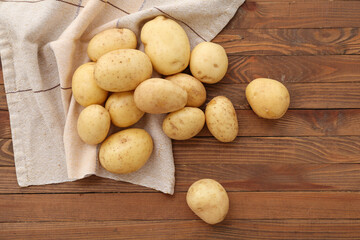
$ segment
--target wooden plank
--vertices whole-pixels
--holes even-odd
[[[0,110],[4,110],[7,111],[8,109],[6,97],[5,92],[4,85],[0,85]]]
[[[161,221],[111,221],[51,222],[30,222],[0,223],[0,234],[3,240],[34,239],[40,240],[57,239],[81,239],[85,238],[98,239],[166,239],[235,239],[264,239],[268,240],[275,239],[291,239],[295,240],[300,239],[353,239],[360,238],[360,220],[337,219],[335,220],[307,220],[299,219],[295,220],[289,219],[284,220],[226,220],[219,224],[212,226],[206,224],[200,220],[183,220]]]
[[[286,2],[245,2],[239,9],[239,10],[235,16],[229,23],[227,27],[232,29],[247,28],[316,28],[351,27],[360,27],[360,20],[359,16],[360,8],[360,1],[330,1],[328,2]]]
[[[290,109],[318,109],[335,108],[339,109],[346,108],[360,108],[360,82],[358,83],[308,83],[304,84],[300,83],[285,83],[284,85],[288,88],[290,95]],[[236,110],[237,109],[251,109],[246,99],[245,91],[247,84],[220,84],[206,85],[207,93],[207,102],[213,98],[220,95],[228,97],[232,102]]]
[[[0,139],[7,139],[11,138],[11,132],[10,125],[9,112],[7,111],[0,111]]]
[[[177,193],[173,196],[157,193],[118,193],[98,194],[10,194],[0,195],[0,222],[35,221],[87,221],[150,220],[167,220],[198,219],[186,205],[186,193]],[[359,219],[360,213],[360,193],[340,192],[329,193],[323,192],[229,192],[230,210],[227,219],[327,219],[335,218]]]
[[[360,28],[331,28],[309,29],[299,29],[295,28],[287,29],[240,29],[232,30],[227,26],[222,32],[213,39],[213,41],[222,45],[226,50],[228,54],[247,55],[331,55],[360,54]]]
[[[13,166],[14,164],[14,158],[12,140],[10,139],[0,139],[0,166]]]
[[[229,55],[229,67],[226,75],[222,81],[217,84],[240,83],[248,83],[257,78],[264,77],[276,79],[285,83],[350,83],[360,82],[360,69],[359,65],[360,61],[360,55],[339,55],[317,56],[247,56]]]
[[[3,75],[2,67],[1,58],[0,60],[0,84],[4,84]]]

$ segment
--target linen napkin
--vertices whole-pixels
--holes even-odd
[[[171,140],[164,135],[161,128],[163,115],[146,114],[135,126],[147,129],[154,141],[154,152],[145,166],[138,171],[130,174],[110,174],[99,165],[97,157],[98,146],[84,144],[77,135],[76,124],[78,116],[83,108],[74,101],[71,90],[71,78],[77,67],[86,62],[90,61],[86,53],[87,44],[94,35],[108,28],[128,28],[136,33],[140,50],[144,49],[139,39],[140,31],[145,22],[159,15],[163,15],[176,21],[183,27],[189,37],[192,48],[202,41],[211,41],[225,26],[245,0],[135,0],[131,1],[121,0],[117,1],[93,0],[2,0],[0,4],[0,54],[2,62],[6,95],[9,109],[17,179],[20,186],[49,184],[76,180],[92,175],[128,182],[152,188],[173,195],[175,180]]]

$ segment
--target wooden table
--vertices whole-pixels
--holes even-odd
[[[1,84],[0,113],[0,239],[144,239],[356,239],[360,238],[360,28],[360,1],[294,0],[248,0],[239,10],[234,18],[214,40],[226,48],[229,58],[229,69],[224,81],[207,87],[209,99],[217,95],[225,95],[231,99],[237,110],[239,125],[239,136],[234,142],[225,144],[216,141],[205,128],[198,137],[188,141],[173,141],[176,170],[176,186],[174,196],[169,196],[144,187],[95,177],[69,183],[21,188],[17,186],[12,150],[12,142],[4,86]],[[221,182],[228,192],[231,204],[229,213],[225,221],[215,226],[209,226],[197,218],[186,205],[185,196],[189,185],[200,178],[212,178]],[[248,82],[258,77],[267,77],[280,80],[288,87],[291,95],[290,109],[281,120],[266,120],[258,118],[250,109],[244,96],[244,90]]]

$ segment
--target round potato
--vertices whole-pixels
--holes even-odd
[[[113,93],[106,102],[105,107],[108,110],[113,124],[118,127],[126,127],[130,126],[134,124],[140,120],[145,113],[136,107],[134,100],[134,91],[128,92]]]
[[[186,107],[182,109],[171,113],[167,115],[163,122],[162,128],[165,134],[170,138],[177,140],[184,140],[189,139],[193,137],[199,133],[202,129],[205,123],[205,115],[201,109],[197,108],[190,107]]]
[[[124,174],[134,172],[140,169],[147,161],[150,157],[153,150],[153,142],[151,137],[145,130],[136,128],[131,128],[116,133],[107,138],[101,145],[99,152],[99,159],[100,163],[107,171],[118,174]]]
[[[254,112],[260,117],[268,119],[277,119],[282,117],[286,112],[289,106],[290,102],[290,96],[288,91],[286,87],[280,82],[275,80],[264,78],[259,78],[254,80],[247,86],[246,91],[246,98]]]
[[[143,82],[135,89],[134,96],[135,103],[138,108],[143,111],[147,113],[151,113],[155,114],[166,113],[176,111],[182,108],[186,105],[187,101],[187,92],[179,86],[167,80],[159,78],[152,78]]]
[[[105,108],[100,105],[95,104],[89,106],[82,110],[78,118],[77,125],[77,130],[80,137],[85,143],[94,145],[102,142],[106,137],[108,133],[110,126],[111,122],[109,113]]]
[[[190,45],[188,37],[182,27],[176,22],[163,16],[159,16],[144,25],[141,31],[141,40],[145,47],[145,52],[150,58],[155,70],[159,73],[165,75],[171,75],[183,71],[188,66],[190,57]]]
[[[119,49],[135,49],[137,45],[137,41],[136,36],[131,30],[124,28],[123,29],[113,28],[114,29],[109,29],[101,32],[94,36],[90,41],[88,45],[87,52],[89,57],[92,61],[96,61],[103,55],[111,51]]]
[[[152,67],[151,62],[148,56],[144,53],[138,50],[132,49],[120,49],[109,52],[100,57],[95,66],[95,79],[97,83],[102,89],[113,92],[121,92],[134,90],[141,82],[151,77],[152,73]]]
[[[94,76],[94,71],[95,63],[90,62],[84,64],[77,68],[73,75],[72,80],[72,92],[75,99],[79,104],[85,107],[94,104],[103,104],[107,98],[108,92],[100,88],[96,83]]]
[[[216,83],[223,79],[227,71],[228,65],[228,60],[227,55],[224,48],[220,45],[215,43],[209,42],[202,42],[195,47],[191,53],[190,64],[190,69],[193,76],[198,79],[202,82],[210,84]]]
[[[179,73],[174,75],[166,77],[166,79],[178,85],[183,88],[187,92],[188,96],[188,98],[186,106],[193,107],[199,107],[205,102],[206,98],[206,90],[203,84],[198,80],[192,76],[187,74],[181,73]]]
[[[229,142],[233,141],[236,137],[238,132],[238,127],[237,116],[234,108],[230,100],[223,96],[218,96],[214,98],[207,104],[205,112],[206,123],[209,130],[213,136],[217,139],[222,142]]]
[[[215,224],[223,221],[227,214],[229,209],[229,199],[226,191],[221,184],[216,181],[212,179],[201,179],[192,184],[188,190],[186,197],[187,204],[194,213],[204,221],[209,224]]]

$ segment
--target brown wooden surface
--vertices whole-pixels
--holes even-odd
[[[206,85],[209,100],[216,95],[225,95],[232,100],[237,110],[239,125],[239,135],[233,143],[221,143],[214,139],[205,127],[197,137],[187,141],[173,141],[176,172],[175,193],[172,197],[144,187],[92,176],[76,182],[21,188],[17,185],[8,110],[1,69],[0,74],[0,239],[225,239],[360,239],[360,1],[346,0],[331,1],[325,0],[247,0],[230,23],[214,40],[225,47],[229,57],[229,70],[224,80],[215,85]],[[212,178],[217,180],[229,191],[230,211],[225,221],[215,226],[209,226],[197,218],[186,205],[185,198],[188,187],[199,178]],[[289,89],[291,96],[290,110],[280,120],[267,120],[258,118],[251,110],[245,98],[244,89],[250,81],[258,77],[268,77],[282,81]]]

